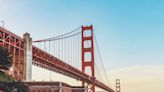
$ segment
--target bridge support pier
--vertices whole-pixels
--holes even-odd
[[[24,39],[24,54],[25,68],[24,72],[25,70],[25,81],[31,81],[32,79],[32,38],[31,38],[29,33],[25,33],[23,37]]]
[[[60,81],[59,86],[59,92],[62,92],[62,83]]]

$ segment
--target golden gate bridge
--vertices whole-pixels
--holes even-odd
[[[29,33],[25,33],[22,38],[18,36],[4,28],[0,27],[0,45],[8,49],[11,54],[13,58],[13,75],[17,80],[26,81],[32,81],[32,65],[33,65],[55,72],[62,74],[62,75],[70,77],[81,81],[83,87],[86,86],[90,87],[91,91],[91,92],[95,92],[95,87],[97,87],[109,92],[114,92],[114,90],[110,87],[109,82],[109,80],[106,72],[104,66],[103,62],[98,45],[95,34],[93,30],[93,26],[89,26],[82,26],[75,29],[67,33],[58,36],[45,39],[38,40],[33,42],[31,37]],[[102,77],[102,75],[104,76],[106,77]]]

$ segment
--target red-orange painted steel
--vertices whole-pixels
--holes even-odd
[[[93,29],[92,25],[90,26],[84,26],[86,27],[82,26],[82,73],[85,74],[85,68],[87,67],[91,68],[91,76],[94,80],[95,79],[94,66],[94,51],[93,36]],[[94,82],[91,84],[91,88],[92,92],[95,92],[95,83]],[[90,46],[92,47],[87,47],[87,49],[85,45],[87,44],[83,44],[86,42],[85,41],[91,41]],[[85,53],[89,53],[88,52],[91,54],[90,57],[85,57]],[[92,58],[90,60],[92,61],[85,61],[86,59],[84,58]],[[85,86],[85,80],[83,80],[82,83],[83,86]],[[85,32],[88,31],[90,32]],[[89,34],[84,34],[87,33]],[[85,36],[86,35],[88,36]]]

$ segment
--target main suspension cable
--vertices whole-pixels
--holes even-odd
[[[108,83],[109,81],[107,74],[105,70],[104,64],[102,58],[99,48],[96,37],[94,32],[93,32],[96,45],[97,49],[98,49],[98,53],[100,57],[100,60],[102,64],[104,72],[105,72],[105,76],[106,76]]]
[[[67,38],[76,35],[82,32],[78,32],[72,35],[69,35],[70,34],[75,32],[80,29],[81,27],[79,27],[69,32],[67,32],[68,33],[62,34],[62,35],[59,35],[55,37],[47,38],[47,39],[37,40],[37,41],[33,41],[34,44],[35,42],[44,42],[44,41],[60,40],[61,39]],[[68,36],[67,36],[68,35]],[[65,37],[66,36],[66,37]]]

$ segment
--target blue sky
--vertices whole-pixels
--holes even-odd
[[[30,32],[34,40],[39,39],[56,36],[56,35],[64,33],[77,27],[83,25],[88,25],[93,24],[94,28],[102,55],[103,59],[106,69],[114,69],[136,65],[159,65],[164,64],[163,59],[164,61],[164,35],[163,37],[164,31],[164,1],[160,0],[80,0],[22,0],[24,1],[19,0],[15,0],[11,1],[7,0],[0,0],[0,20],[4,20],[6,28],[21,36],[22,36],[24,32]]]
[[[110,80],[113,84],[114,89],[114,82],[116,78],[120,78],[123,85],[122,90],[126,92],[137,92],[141,91],[148,92],[153,92],[158,90],[158,92],[163,92],[162,88],[163,82],[162,83],[164,74],[161,70],[163,70],[164,66],[164,15],[164,0],[0,0],[0,20],[5,20],[5,27],[16,34],[22,37],[24,32],[29,32],[34,40],[52,37],[65,33],[82,25],[93,25],[94,29],[98,42],[99,46],[106,70]],[[33,67],[33,80],[48,80],[49,74],[47,70],[40,69],[34,66]],[[68,80],[68,83],[75,85],[77,81]],[[54,80],[60,81],[54,73],[53,75]],[[65,82],[65,77],[58,77]],[[37,76],[43,76],[38,78]]]
[[[94,28],[99,44],[102,56],[107,69],[109,65],[110,69],[129,66],[134,65],[154,65],[163,64],[164,57],[164,40],[163,42],[164,36],[164,30],[163,32],[164,26],[164,11],[163,13],[164,5],[163,7],[164,1],[160,0],[100,0],[90,0],[86,1],[74,0],[46,0],[48,1],[42,0],[27,0],[16,2],[16,0],[11,1],[7,0],[1,0],[0,6],[1,10],[0,19],[5,21],[6,27],[17,34],[21,35],[25,32],[30,32],[34,40],[39,39],[56,36],[56,35],[64,33],[77,27],[83,25],[88,25],[93,24]]]

